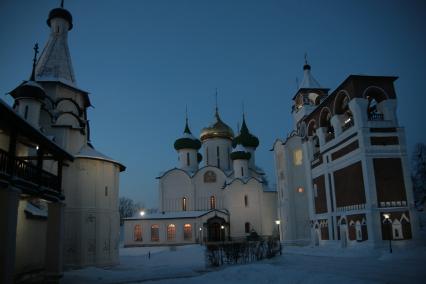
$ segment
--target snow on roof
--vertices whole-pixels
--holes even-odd
[[[48,216],[48,214],[47,209],[42,209],[34,205],[29,202],[28,201],[25,209],[25,213],[26,212],[32,215],[33,216],[47,218]]]
[[[321,87],[317,80],[312,76],[310,68],[306,68],[304,71],[304,76],[299,88],[304,89],[321,89]]]
[[[125,170],[125,166],[118,162],[94,149],[94,148],[86,144],[80,150],[75,156],[75,158],[85,158],[102,160],[114,163],[120,166],[120,170],[123,171]]]
[[[246,148],[242,145],[241,144],[237,144],[237,146],[231,151],[234,152],[247,152]]]
[[[211,212],[220,212],[224,214],[229,214],[226,212],[221,210],[213,209],[212,210],[200,211],[186,211],[166,212],[162,212],[156,213],[146,214],[143,216],[137,216],[126,218],[123,219],[128,220],[140,220],[159,219],[169,219],[190,218],[197,218],[207,214]]]

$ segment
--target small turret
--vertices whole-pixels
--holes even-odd
[[[245,147],[245,148],[251,155],[249,163],[249,167],[253,169],[255,169],[255,151],[256,149],[259,145],[259,140],[255,135],[251,134],[247,126],[245,120],[245,116],[243,112],[243,120],[241,128],[240,127],[239,135],[234,138],[233,141],[232,145],[234,148],[239,144],[240,144]]]
[[[233,150],[230,155],[231,160],[233,160],[234,177],[237,178],[244,178],[249,176],[249,161],[251,156],[250,152],[248,152],[244,146],[240,144],[238,144]]]
[[[175,141],[174,146],[175,150],[178,152],[180,164],[180,168],[184,170],[193,171],[197,171],[199,162],[201,162],[202,158],[201,154],[197,152],[201,147],[201,142],[191,134],[188,124],[188,118],[186,115],[186,119],[185,128],[182,136]]]
[[[305,63],[303,69],[304,74],[303,79],[300,85],[298,85],[298,89],[296,93],[293,98],[294,104],[292,107],[292,112],[294,120],[294,129],[298,128],[297,127],[297,123],[305,116],[312,112],[328,94],[329,89],[321,86],[318,82],[313,76],[311,72],[311,65],[309,65],[307,60],[307,56],[305,53]]]
[[[225,171],[229,171],[232,169],[231,165],[231,161],[229,155],[231,151],[232,145],[232,140],[234,137],[234,133],[231,127],[221,120],[216,100],[215,115],[214,113],[215,119],[214,123],[202,129],[200,136],[200,140],[202,141],[206,163],[207,166],[214,166],[219,168]],[[216,95],[217,98],[217,92]]]
[[[37,129],[41,128],[40,127],[39,122],[40,112],[43,101],[47,96],[45,91],[42,86],[38,84],[35,80],[35,68],[37,59],[38,49],[38,44],[36,43],[34,47],[34,56],[33,61],[32,72],[29,80],[24,82],[9,93],[15,100],[15,110],[26,120]]]

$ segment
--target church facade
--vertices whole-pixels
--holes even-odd
[[[329,89],[320,86],[311,73],[311,67],[307,62],[304,66],[304,77],[300,87],[294,97],[292,111],[294,122],[294,129],[286,139],[278,139],[274,144],[274,150],[278,197],[278,212],[281,223],[281,239],[284,243],[295,244],[312,244],[317,245],[333,241],[338,242],[344,247],[362,242],[378,246],[390,239],[403,242],[416,237],[416,220],[405,140],[404,128],[399,126],[396,114],[397,103],[394,82],[398,77],[379,76],[350,75],[329,95]]]
[[[55,198],[45,196],[51,196],[47,190],[45,195],[37,194],[44,186],[49,188],[53,185],[33,183],[33,196],[22,198],[19,202],[16,237],[16,266],[15,274],[24,274],[49,268],[49,247],[53,246],[57,257],[51,264],[57,269],[48,273],[55,273],[59,278],[62,272],[62,264],[68,267],[81,267],[90,265],[101,266],[118,264],[119,222],[118,204],[119,184],[119,174],[126,169],[121,163],[97,151],[91,143],[89,121],[87,111],[91,104],[88,92],[81,89],[77,84],[68,45],[68,34],[73,28],[72,14],[61,6],[50,11],[47,21],[51,33],[37,61],[38,46],[36,44],[33,68],[30,79],[22,83],[8,94],[14,98],[12,111],[32,128],[30,132],[35,132],[49,148],[45,149],[34,141],[22,142],[23,146],[10,140],[11,135],[0,134],[0,151],[11,151],[18,163],[10,166],[12,175],[25,164],[28,169],[22,171],[26,179],[34,174],[34,181],[44,180],[44,176],[51,177],[56,183],[53,188],[57,191]],[[59,148],[56,155],[68,155],[66,161],[48,155],[47,149],[52,148],[51,144]],[[46,201],[55,203],[46,212]],[[52,236],[46,235],[46,230],[50,230]],[[40,170],[31,170],[36,165]],[[52,171],[57,177],[51,176]]]
[[[216,107],[214,123],[201,131],[200,140],[194,137],[189,128],[187,119],[183,135],[175,141],[174,146],[178,154],[179,166],[165,172],[158,177],[159,183],[159,213],[125,219],[125,227],[124,246],[180,244],[241,239],[254,232],[262,236],[271,236],[275,227],[276,215],[276,192],[269,190],[264,178],[264,174],[255,164],[255,151],[259,144],[258,138],[249,132],[244,118],[239,134],[235,137],[232,129],[222,121]],[[203,166],[199,166],[202,159],[206,160]]]

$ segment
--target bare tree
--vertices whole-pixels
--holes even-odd
[[[413,189],[416,202],[417,205],[423,205],[426,200],[426,144],[422,143],[417,143],[414,148],[412,159],[412,173]]]
[[[129,198],[125,197],[120,197],[119,201],[119,205],[120,223],[122,226],[123,222],[123,218],[132,217],[136,211],[137,209],[133,200]]]

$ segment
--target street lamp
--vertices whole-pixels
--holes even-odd
[[[139,212],[141,217],[143,217],[145,215],[145,211],[142,210]]]
[[[391,244],[392,236],[392,222],[390,218],[390,214],[383,214],[383,215],[385,219],[385,224],[387,223],[389,226],[389,250],[391,254],[392,252],[392,242]]]
[[[276,220],[275,223],[277,226],[279,238],[278,237],[279,243],[280,256],[281,254],[282,256],[281,238],[280,229],[280,220]]]

